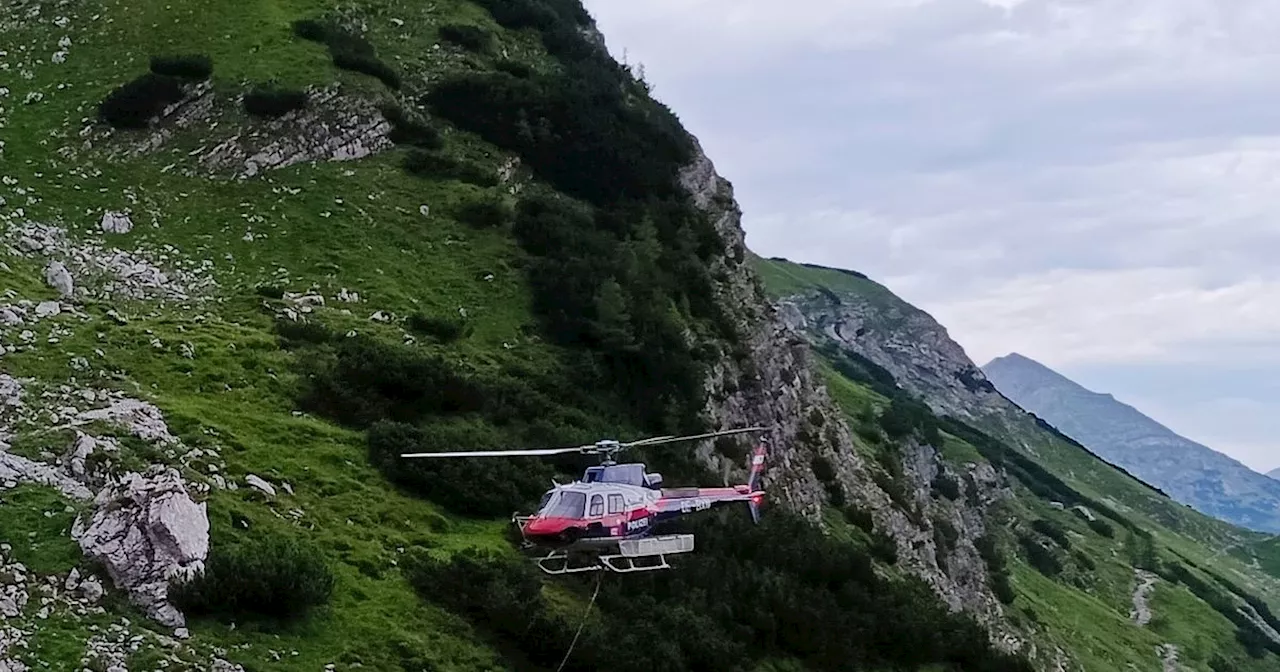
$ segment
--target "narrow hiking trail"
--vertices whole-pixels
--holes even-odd
[[[1135,575],[1138,581],[1132,596],[1134,607],[1129,616],[1139,625],[1144,627],[1149,623],[1153,615],[1149,605],[1149,599],[1158,578],[1155,574],[1141,569],[1135,569]]]
[[[1140,569],[1134,569],[1137,582],[1132,596],[1133,606],[1129,616],[1140,626],[1145,627],[1150,623],[1154,615],[1149,602],[1152,593],[1159,577],[1153,573]],[[1179,649],[1177,645],[1166,642],[1156,647],[1156,654],[1161,658],[1162,672],[1181,672],[1182,668],[1178,664]]]

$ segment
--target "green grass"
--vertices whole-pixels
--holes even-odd
[[[73,503],[52,487],[21,484],[14,488],[0,491],[0,541],[12,545],[12,557],[33,571],[43,573],[59,573],[68,571],[79,564],[81,555],[78,545],[70,537],[70,529],[76,513],[81,507]]]
[[[395,670],[410,660],[444,670],[504,669],[498,656],[464,621],[418,598],[397,571],[398,558],[414,546],[445,553],[475,545],[511,552],[503,522],[460,519],[396,490],[367,461],[363,435],[294,412],[295,356],[279,348],[265,303],[283,306],[254,293],[259,283],[295,292],[320,291],[328,304],[308,316],[341,331],[352,329],[401,342],[409,313],[456,317],[463,308],[473,333],[449,347],[418,337],[419,346],[486,368],[506,361],[553,362],[554,351],[521,333],[532,319],[514,244],[502,231],[479,231],[450,219],[453,206],[485,190],[456,182],[411,177],[401,170],[399,148],[358,162],[303,163],[243,181],[203,176],[190,153],[255,125],[232,100],[255,81],[299,87],[340,83],[346,93],[385,102],[392,94],[374,78],[333,68],[323,47],[292,36],[291,22],[319,16],[334,6],[312,0],[195,3],[142,1],[78,4],[65,30],[41,21],[6,25],[0,43],[12,55],[19,44],[50,54],[64,33],[73,41],[66,63],[23,63],[35,77],[11,81],[9,103],[39,90],[45,99],[32,105],[9,105],[4,172],[33,198],[24,204],[5,188],[4,216],[21,204],[26,219],[61,223],[74,232],[93,231],[104,209],[130,209],[136,228],[126,235],[108,235],[107,244],[166,253],[172,260],[209,261],[205,272],[219,283],[212,302],[158,305],[149,302],[87,301],[82,307],[91,320],[57,344],[5,357],[5,371],[56,385],[70,380],[72,356],[84,356],[109,378],[95,382],[154,402],[186,445],[219,449],[223,476],[241,487],[209,494],[208,509],[214,543],[245,527],[290,531],[318,543],[338,578],[332,602],[309,620],[281,631],[202,620],[192,622],[192,645],[224,647],[250,669],[313,670],[332,662]],[[201,52],[212,56],[216,125],[197,126],[172,137],[154,156],[119,157],[139,133],[120,133],[85,150],[74,136],[108,90],[146,71],[150,55]],[[467,22],[494,27],[486,11],[468,2],[449,0],[428,5],[396,1],[360,3],[379,56],[402,73],[408,92],[428,77],[476,63],[476,57],[431,49],[438,23]],[[71,516],[51,489],[24,487],[1,493],[0,524],[20,560],[41,573],[66,572],[81,558],[68,533]],[[37,261],[5,256],[0,283],[28,300],[54,298]],[[52,620],[42,626],[37,649],[54,660],[76,661],[83,650],[82,623]],[[447,151],[496,169],[502,156],[446,129]],[[496,47],[540,67],[532,38],[498,30]],[[274,500],[243,484],[249,472],[265,478],[278,488]],[[338,303],[333,297],[343,288],[359,292],[361,303]],[[375,310],[396,316],[390,325],[368,320]],[[122,327],[105,317],[112,307],[129,319]],[[19,444],[38,454],[42,441],[22,438]]]

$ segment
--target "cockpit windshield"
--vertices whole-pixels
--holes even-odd
[[[562,491],[552,497],[547,507],[543,512],[544,516],[550,517],[579,518],[583,517],[586,500],[585,493],[569,491]]]

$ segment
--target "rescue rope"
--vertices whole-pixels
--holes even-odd
[[[602,570],[597,573],[597,582],[594,591],[585,611],[583,618],[575,635],[568,649],[556,672],[561,672],[570,656],[588,619],[589,614],[599,592],[603,577],[605,572]]]

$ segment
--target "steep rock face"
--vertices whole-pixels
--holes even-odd
[[[973,418],[996,412],[1016,411],[1016,407],[1000,394],[941,325],[926,313],[904,303],[875,300],[873,291],[869,291],[870,296],[843,294],[838,297],[820,292],[796,295],[779,301],[788,323],[799,331],[823,335],[843,347],[858,353],[890,372],[901,387],[924,400],[937,412],[964,418]],[[867,280],[868,290],[879,289]]]
[[[899,565],[925,580],[953,610],[965,610],[989,628],[993,641],[1006,650],[1020,649],[1021,639],[1001,620],[1001,608],[987,583],[985,566],[973,543],[984,534],[984,507],[1006,495],[1000,477],[987,466],[969,465],[971,478],[951,474],[967,488],[959,503],[969,498],[982,503],[976,509],[935,499],[929,485],[944,465],[933,447],[909,443],[903,447],[903,467],[909,499],[917,509],[914,518],[894,505],[889,495],[876,484],[869,462],[856,450],[842,411],[831,399],[812,366],[808,343],[768,302],[757,274],[746,262],[747,253],[732,186],[716,173],[713,163],[698,149],[696,160],[684,171],[681,182],[713,220],[727,250],[712,268],[720,305],[733,322],[741,339],[738,349],[718,361],[706,382],[708,402],[704,412],[714,427],[764,425],[772,427],[768,469],[762,479],[771,499],[816,521],[827,498],[813,466],[816,457],[826,459],[851,504],[871,513],[876,529],[886,531],[897,545]],[[701,447],[700,456],[714,471],[743,470],[743,465],[727,464],[709,443]],[[937,548],[937,520],[947,520],[958,534],[954,549]]]
[[[993,360],[983,368],[989,378],[1008,397],[1106,458],[1202,512],[1248,528],[1275,533],[1280,531],[1280,482],[1251,470],[1239,462],[1208,447],[1185,438],[1110,395],[1089,390],[1037,362],[1016,353]]]

